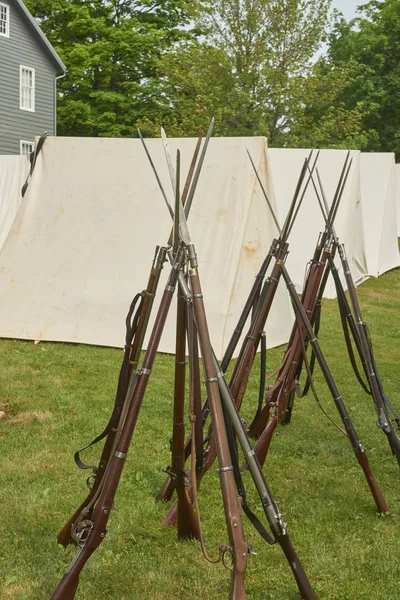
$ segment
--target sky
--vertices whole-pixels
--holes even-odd
[[[332,0],[332,7],[337,9],[341,11],[346,19],[347,20],[356,17],[356,7],[366,3],[366,0]]]

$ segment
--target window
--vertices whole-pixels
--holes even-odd
[[[20,154],[23,155],[27,156],[29,159],[31,154],[34,150],[34,143],[32,142],[21,140],[20,143]]]
[[[27,67],[20,66],[20,109],[33,112],[35,111],[35,70]]]
[[[1,2],[0,3],[0,36],[9,37],[10,23],[10,10],[8,5]]]

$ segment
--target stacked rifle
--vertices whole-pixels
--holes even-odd
[[[52,595],[52,600],[73,600],[84,565],[103,540],[117,489],[173,298],[177,291],[177,306],[173,421],[170,464],[165,470],[168,476],[157,496],[158,500],[169,501],[176,490],[176,500],[163,521],[163,525],[177,525],[178,537],[199,539],[205,559],[210,560],[204,547],[198,502],[199,483],[216,458],[229,543],[219,545],[220,561],[231,566],[230,600],[245,600],[245,573],[250,549],[245,537],[242,519],[243,512],[267,544],[278,543],[288,561],[302,598],[306,600],[317,600],[290,539],[286,525],[270,491],[262,469],[275,429],[280,422],[289,423],[302,369],[306,370],[307,382],[303,394],[310,388],[316,396],[313,378],[314,364],[318,361],[342,423],[341,431],[347,436],[365,476],[379,512],[384,514],[388,507],[370,468],[365,450],[350,418],[317,339],[322,297],[329,273],[334,276],[345,337],[357,378],[374,401],[378,415],[378,425],[387,436],[391,449],[400,464],[400,439],[388,414],[392,413],[398,429],[400,418],[384,392],[376,367],[367,328],[362,318],[346,256],[334,230],[334,222],[351,167],[351,160],[347,157],[330,209],[317,168],[318,155],[306,158],[282,229],[249,154],[250,159],[277,228],[278,237],[274,239],[252,287],[222,361],[218,362],[211,345],[195,247],[190,236],[188,218],[212,131],[213,121],[204,141],[199,137],[182,193],[180,152],[172,158],[166,136],[162,130],[162,139],[175,201],[170,201],[142,137],[142,142],[173,224],[167,245],[156,248],[146,289],[133,299],[126,320],[126,337],[114,408],[107,427],[95,440],[76,453],[75,460],[80,468],[91,469],[88,495],[59,533],[58,542],[63,545],[74,544],[79,547],[76,556]],[[298,296],[285,265],[289,244],[288,239],[308,186],[313,186],[325,220],[325,228],[318,240],[308,271],[302,296]],[[284,280],[293,303],[295,318],[292,333],[274,384],[266,389],[266,344],[264,330],[280,279]],[[258,409],[248,428],[239,414],[258,348],[261,352],[261,371]],[[167,262],[170,266],[169,277],[163,292],[141,366],[140,357],[162,269]],[[241,473],[244,468],[249,471],[261,502],[266,524],[262,523],[249,506]],[[98,466],[85,465],[80,456],[82,451],[101,440],[105,442]],[[337,251],[342,263],[350,297],[350,308],[333,259]],[[224,376],[247,325],[247,329],[229,383]],[[184,421],[187,377],[189,385],[188,411],[191,429],[186,441]],[[202,403],[202,378],[205,382],[206,398]],[[249,437],[258,439],[253,449]],[[190,471],[185,469],[190,456]],[[356,364],[361,362],[363,375]],[[246,461],[242,467],[240,456]]]

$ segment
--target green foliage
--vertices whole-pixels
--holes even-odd
[[[101,136],[115,137],[136,135],[136,123],[152,106],[152,83],[156,77],[155,66],[161,54],[183,37],[189,37],[189,31],[182,28],[188,25],[188,3],[184,0],[162,0],[157,3],[114,0],[96,0],[92,2],[82,2],[78,0],[34,0],[26,3],[33,15],[40,19],[42,28],[67,66],[67,76],[59,81],[58,129],[60,135]]]
[[[290,124],[284,138],[285,145],[294,147],[335,148],[364,148],[367,144],[369,137],[364,130],[364,113],[359,103],[353,108],[347,108],[342,98],[344,94],[351,84],[351,77],[354,66],[351,60],[347,65],[327,67],[325,59],[321,57],[313,68],[312,72],[304,80],[301,88],[298,92],[298,102],[293,104],[293,109],[290,115]]]
[[[134,137],[139,124],[147,135],[158,135],[160,125],[164,125],[170,135],[181,136],[196,135],[207,127],[211,117],[216,116],[215,135],[266,135],[271,146],[350,147],[366,150],[395,151],[400,157],[400,46],[400,0],[370,1],[363,9],[363,18],[348,23],[337,13],[328,41],[328,55],[315,62],[315,54],[326,35],[331,0],[160,0],[156,2],[132,0],[27,0],[27,5],[67,66],[67,76],[58,82],[58,132],[62,135]]]
[[[361,17],[348,24],[338,16],[329,40],[329,47],[326,68],[346,68],[350,70],[349,84],[339,96],[340,102],[350,111],[358,111],[364,115],[362,122],[363,143],[361,148],[366,150],[395,152],[400,158],[400,0],[386,0],[379,2],[373,0],[361,7]]]
[[[330,0],[250,0],[206,0],[198,4],[194,20],[203,35],[200,43],[183,47],[179,45],[174,53],[163,57],[159,65],[159,73],[166,83],[165,96],[171,109],[169,116],[176,120],[178,133],[188,135],[183,123],[193,130],[190,124],[192,114],[197,125],[206,119],[199,115],[216,115],[216,132],[222,135],[267,135],[271,144],[277,144],[285,133],[304,78],[311,68],[311,60],[323,37]]]

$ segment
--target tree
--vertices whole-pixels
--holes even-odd
[[[191,37],[188,28],[188,3],[184,0],[137,1],[133,0],[95,0],[83,2],[79,0],[28,0],[26,4],[34,16],[40,20],[41,27],[67,66],[67,76],[59,81],[58,130],[60,135],[101,136],[136,136],[136,122],[153,109],[156,77],[155,66],[161,55],[180,39]]]
[[[303,88],[304,79],[311,68],[311,60],[319,46],[324,35],[330,0],[203,0],[199,6],[196,21],[203,29],[209,44],[225,53],[231,77],[235,80],[236,96],[241,102],[241,108],[229,127],[231,134],[238,130],[241,134],[254,135],[267,135],[271,144],[281,143],[285,136],[293,107],[293,102],[298,102],[299,90]]]
[[[220,0],[207,6],[203,4],[197,14],[197,23],[204,35],[201,41],[177,46],[174,51],[162,56],[157,66],[163,89],[154,115],[149,114],[143,125],[153,134],[158,133],[161,122],[175,135],[196,135],[199,129],[205,129],[211,116],[217,117],[214,132],[218,135],[266,135],[271,145],[335,147],[358,147],[366,143],[361,123],[365,114],[357,107],[348,110],[339,96],[351,85],[352,69],[347,65],[341,67],[331,66],[322,58],[315,64],[314,56],[324,31],[326,13],[329,3],[300,2],[283,0]]]
[[[358,110],[363,113],[362,131],[364,138],[363,150],[392,151],[400,158],[400,0],[385,0],[381,2],[373,0],[364,6],[360,7],[361,17],[347,24],[341,17],[337,18],[333,31],[329,38],[329,45],[326,68],[348,68],[351,72],[351,84],[344,89],[339,100],[349,111]]]

